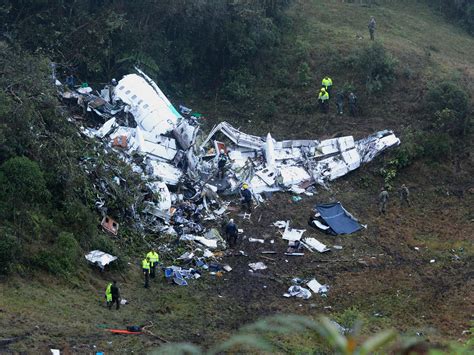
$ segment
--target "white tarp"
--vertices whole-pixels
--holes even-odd
[[[117,259],[117,257],[111,255],[101,251],[97,250],[93,250],[84,257],[90,262],[98,265],[102,269],[107,265]]]

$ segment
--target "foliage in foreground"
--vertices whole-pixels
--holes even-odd
[[[311,352],[333,353],[345,355],[362,355],[371,354],[375,352],[401,354],[409,353],[419,345],[423,343],[418,340],[401,338],[395,330],[385,330],[367,338],[361,335],[360,323],[356,322],[352,329],[346,330],[341,335],[341,330],[336,323],[325,317],[321,317],[316,321],[310,318],[296,315],[276,315],[243,327],[234,335],[228,339],[215,345],[206,351],[197,345],[186,343],[179,343],[167,344],[152,352],[153,355],[170,354],[212,355],[226,352],[235,353],[247,352],[270,353],[282,351],[275,343],[275,339],[279,337],[299,337],[308,332],[317,336],[318,340],[305,351]],[[441,349],[433,347],[428,350],[429,354],[437,355],[456,354],[470,354],[474,349],[474,338],[470,338],[465,344],[456,343],[448,344]],[[284,351],[292,351],[291,347]]]

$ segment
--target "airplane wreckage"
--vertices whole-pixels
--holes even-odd
[[[206,137],[201,133],[199,115],[194,115],[191,109],[181,106],[178,112],[153,80],[137,68],[137,73],[126,75],[114,85],[108,85],[98,93],[88,86],[68,90],[56,79],[56,84],[63,99],[81,106],[85,114],[98,115],[103,125],[97,129],[81,127],[82,133],[91,138],[100,139],[118,152],[147,183],[151,190],[160,195],[160,203],[149,203],[145,211],[167,224],[175,216],[175,225],[181,223],[178,211],[171,206],[187,201],[202,201],[199,207],[212,217],[221,215],[226,210],[219,203],[211,207],[212,203],[219,200],[219,194],[238,194],[243,183],[248,184],[256,203],[263,200],[262,193],[288,190],[299,194],[314,184],[323,185],[356,169],[363,163],[369,162],[386,149],[399,145],[400,141],[392,131],[384,130],[359,140],[354,140],[353,135],[323,140],[291,140],[275,141],[269,132],[266,137],[260,137],[242,132],[227,122],[218,123]],[[216,178],[218,158],[222,151],[229,157],[224,178]],[[177,190],[182,183],[193,187],[193,193],[185,198],[180,193],[169,193]],[[138,153],[144,158],[142,164],[136,163],[132,156]]]

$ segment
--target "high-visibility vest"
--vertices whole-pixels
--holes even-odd
[[[149,258],[151,266],[152,266],[159,261],[159,255],[155,252],[151,251],[145,256],[148,258]]]
[[[319,92],[318,99],[321,100],[323,102],[329,99],[329,95],[327,91],[320,90],[322,91]]]
[[[322,87],[323,85],[326,89],[331,86],[332,86],[332,79],[328,77],[322,80]]]
[[[112,300],[112,295],[111,291],[112,283],[109,283],[106,288],[105,294],[106,296],[106,300],[107,302],[111,302]]]
[[[142,269],[146,270],[150,270],[150,264],[146,258],[142,260]]]

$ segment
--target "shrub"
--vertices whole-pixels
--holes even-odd
[[[54,246],[48,250],[42,251],[36,256],[35,261],[39,266],[51,273],[56,275],[67,276],[75,272],[80,262],[80,250],[79,245],[72,233],[61,232]]]
[[[420,143],[423,148],[424,156],[434,161],[439,161],[443,160],[449,156],[451,152],[452,148],[455,143],[448,133],[433,133],[431,134],[425,134],[422,138]]]
[[[20,249],[20,245],[17,239],[6,231],[2,229],[0,232],[0,274],[7,274],[10,270]]]
[[[244,68],[237,70],[230,70],[227,81],[224,87],[224,93],[231,98],[239,101],[250,98],[253,94],[252,87],[255,81],[255,77],[251,74],[249,70]]]
[[[465,135],[470,131],[472,123],[467,114],[468,112],[469,100],[466,92],[454,84],[449,82],[441,82],[431,87],[428,92],[426,98],[426,106],[432,118],[432,123],[435,129],[439,131],[447,132],[454,136],[461,136]]]
[[[468,96],[465,91],[460,88],[456,85],[450,82],[441,82],[431,86],[426,97],[426,103],[430,113],[434,114],[445,109],[448,109],[453,111],[460,115],[466,115],[468,108]]]
[[[394,57],[387,52],[381,43],[376,42],[362,50],[350,59],[353,65],[362,70],[366,77],[366,87],[369,93],[375,93],[383,90],[384,88],[395,80],[395,69],[398,62]]]
[[[0,167],[0,202],[8,208],[3,211],[4,216],[10,217],[14,216],[17,211],[47,203],[50,198],[50,194],[46,187],[44,176],[38,164],[25,157],[14,157],[3,163]]]
[[[303,62],[299,65],[298,69],[298,73],[299,85],[303,86],[307,86],[311,81],[311,70],[307,62]]]

